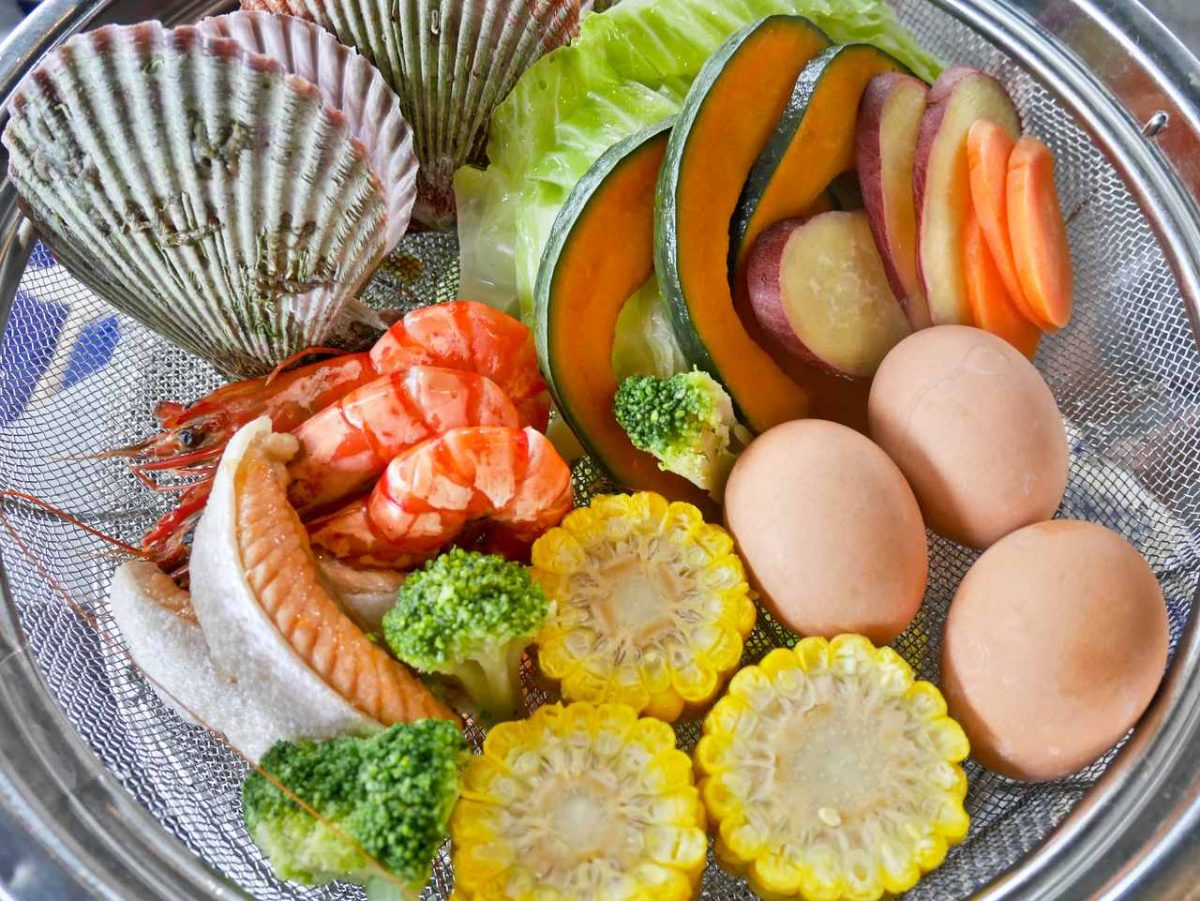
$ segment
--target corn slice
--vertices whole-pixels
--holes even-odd
[[[655,493],[597,496],[589,507],[576,510],[538,540],[532,550],[533,575],[557,607],[537,640],[541,670],[559,683],[568,701],[616,702],[669,722],[712,701],[741,658],[746,637],[754,627],[756,615],[742,563],[735,555],[732,538],[721,527],[705,523],[695,506],[669,502]]]
[[[464,784],[487,790],[465,792],[450,820],[456,897],[466,900],[560,898],[581,901],[652,898],[656,901],[686,901],[696,897],[707,854],[704,812],[688,755],[676,749],[674,732],[665,723],[639,716],[626,705],[577,703],[541,707],[528,721],[498,724],[487,736],[482,753],[468,765]]]
[[[967,785],[961,762],[970,751],[962,728],[948,716],[944,699],[933,685],[915,680],[909,666],[889,648],[878,649],[862,636],[843,635],[833,639],[805,638],[792,650],[779,649],[733,676],[727,693],[708,713],[694,756],[702,796],[715,837],[717,858],[766,898],[803,898],[812,901],[868,901],[907,890],[944,859],[949,847],[964,839],[970,822],[963,806]]]

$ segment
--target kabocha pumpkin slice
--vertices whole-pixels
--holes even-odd
[[[819,213],[825,193],[840,197],[839,206],[844,206],[847,184],[855,185],[857,109],[868,84],[877,74],[906,72],[903,66],[883,51],[866,44],[850,44],[826,49],[810,60],[799,74],[789,100],[772,135],[751,170],[734,215],[730,251],[730,274],[735,309],[748,334],[771,353],[774,360],[808,396],[811,415],[865,428],[868,389],[866,383],[849,381],[807,360],[805,356],[779,351],[787,346],[774,341],[754,313],[748,283],[749,253],[768,226],[793,217],[806,218]]]
[[[774,15],[733,35],[709,59],[694,80],[671,135],[658,184],[658,211],[655,228],[655,268],[672,312],[676,332],[688,361],[711,374],[726,386],[747,423],[756,431],[809,413],[809,397],[747,332],[735,309],[727,272],[730,247],[730,224],[749,173],[771,137],[791,97],[797,77],[807,61],[828,44],[827,37],[804,18]],[[853,122],[854,109],[846,114]]]
[[[654,191],[671,127],[670,119],[621,142],[604,154],[578,183],[559,214],[541,265],[536,293],[535,334],[540,360],[559,410],[586,449],[620,484],[635,489],[652,489],[672,498],[707,504],[704,493],[682,477],[661,471],[654,457],[634,447],[612,413],[613,398],[619,386],[611,364],[617,324],[624,303],[653,275]],[[614,235],[620,237],[620,252],[613,252]]]
[[[657,901],[686,901],[697,896],[707,853],[704,811],[695,788],[692,765],[684,753],[676,749],[673,729],[658,720],[640,717],[625,704],[542,706],[528,720],[501,724],[489,732],[480,755],[471,760],[464,777],[462,796],[450,819],[456,897],[469,901],[538,898],[653,898]]]
[[[711,700],[736,667],[756,616],[742,565],[724,528],[704,523],[697,508],[649,493],[596,497],[589,508],[577,509],[535,543],[532,554],[534,577],[557,606],[537,639],[541,670],[560,682],[566,700],[626,702],[636,710],[668,721]]]
[[[960,762],[969,754],[968,742],[960,726],[947,716],[944,698],[930,682],[915,681],[909,665],[890,648],[876,648],[862,636],[844,635],[832,639],[804,638],[793,650],[777,649],[733,677],[727,694],[708,714],[695,754],[701,793],[716,837],[715,852],[723,865],[748,879],[752,888],[770,898],[843,899],[875,899],[907,890],[944,859],[949,847],[965,838],[969,821],[962,804],[968,784]]]
[[[903,65],[884,52],[868,44],[851,44],[825,49],[809,61],[800,72],[778,124],[750,171],[733,217],[730,265],[736,285],[744,272],[746,259],[756,238],[774,223],[808,214],[837,177],[855,167],[858,105],[869,83],[877,75],[887,72],[904,73]]]

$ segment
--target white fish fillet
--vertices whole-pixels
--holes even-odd
[[[194,714],[207,726],[224,733],[228,740],[250,759],[257,760],[277,739],[292,738],[288,722],[253,687],[219,674],[210,659],[205,638],[200,627],[170,611],[161,601],[164,592],[178,592],[170,578],[148,561],[130,561],[118,568],[111,583],[109,596],[111,612],[134,662],[149,678],[149,683],[166,704],[179,712],[186,719],[195,723]]]
[[[284,717],[289,735],[320,740],[348,733],[365,733],[379,729],[381,724],[357,710],[300,659],[261,608],[245,579],[237,537],[236,474],[250,442],[271,432],[270,419],[262,417],[243,427],[229,442],[220,463],[207,506],[195,533],[190,565],[192,604],[208,642],[212,660],[218,669],[241,682],[254,685],[261,700]]]

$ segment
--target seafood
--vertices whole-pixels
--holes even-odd
[[[167,29],[155,21],[125,26],[107,26],[75,36],[46,56],[13,96],[2,141],[9,154],[9,173],[27,214],[70,273],[113,306],[236,378],[267,373],[281,360],[342,333],[346,305],[389,248],[390,208],[404,201],[393,193],[412,193],[412,184],[383,184],[368,152],[342,112],[327,105],[322,91],[274,60],[191,26]]]
[[[489,306],[472,301],[456,301],[421,308],[393,324],[371,349],[368,356],[379,372],[394,372],[416,365],[436,365],[486,375],[506,393],[521,415],[523,425],[545,432],[549,418],[550,400],[547,387],[539,371],[536,351],[529,329],[520,321]]]
[[[229,443],[218,469],[211,497],[196,532],[191,561],[192,604],[209,643],[210,656],[220,672],[253,685],[261,698],[302,718],[306,737],[317,738],[369,731],[383,725],[429,717],[453,718],[453,714],[414,676],[377,645],[342,610],[321,575],[304,526],[287,500],[287,464],[298,448],[296,437],[273,433],[265,416],[244,427]]]
[[[323,579],[346,614],[368,633],[381,634],[383,616],[395,605],[398,591],[407,577],[407,573],[394,570],[354,567],[329,556],[318,556],[317,560]]]
[[[352,133],[361,141],[380,182],[388,188],[387,248],[392,249],[407,231],[416,194],[417,161],[413,146],[412,130],[401,111],[398,98],[377,69],[354,50],[338,42],[332,34],[309,20],[261,12],[237,12],[201,20],[196,27],[214,37],[231,39],[249,51],[277,60],[291,73],[316,86],[326,104],[343,114]]]
[[[288,469],[292,480],[288,497],[302,516],[368,488],[398,454],[421,442],[457,427],[483,425],[518,427],[520,420],[511,400],[490,378],[467,371],[426,366],[413,366],[383,376],[350,393],[299,426],[293,433],[299,441],[300,452]]]
[[[310,525],[313,545],[343,560],[365,565],[410,566],[429,557],[460,536],[467,524],[475,520],[489,519],[499,533],[518,541],[530,541],[559,522],[573,504],[569,468],[543,434],[531,428],[468,427],[450,430],[405,452],[392,461],[370,495]]]
[[[399,96],[404,115],[413,126],[416,150],[420,163],[415,218],[434,227],[446,228],[454,218],[453,174],[465,163],[482,161],[491,114],[527,67],[547,52],[567,42],[578,31],[580,0],[443,0],[439,3],[413,0],[242,0],[243,10],[263,9],[310,19],[335,33],[340,41],[355,47],[377,67]]]
[[[163,460],[162,464],[141,469],[181,469],[200,459],[208,460],[217,457],[230,437],[240,428],[262,415],[268,415],[276,431],[290,431],[319,410],[328,406],[346,393],[378,376],[366,352],[341,355],[279,374],[273,378],[262,377],[225,384],[187,407],[174,402],[161,402],[155,411],[163,430],[143,442],[110,453],[117,455]]]
[[[229,679],[214,668],[204,634],[194,619],[186,618],[176,611],[190,608],[190,597],[152,563],[132,560],[119,567],[109,588],[109,608],[132,659],[162,700],[189,721],[218,730],[240,751],[255,761],[278,739],[303,737],[305,731],[283,708],[275,708],[246,684]]]
[[[205,461],[213,458],[237,429],[261,415],[268,415],[275,431],[292,431],[308,418],[377,376],[417,365],[439,366],[477,373],[491,379],[511,398],[523,415],[523,424],[545,430],[550,406],[548,389],[538,370],[533,338],[527,327],[515,319],[479,302],[461,300],[420,308],[407,314],[380,338],[370,353],[337,355],[269,378],[252,379],[223,386],[185,408],[175,403],[160,404],[159,415],[162,431],[143,442],[115,453],[161,461],[141,469],[166,470],[189,467],[206,451]]]
[[[426,366],[415,366],[392,374],[381,376],[350,392],[303,423],[291,433],[297,439],[298,452],[287,467],[291,481],[288,491],[289,500],[302,516],[353,496],[370,487],[395,456],[412,446],[452,428],[475,425],[519,426],[518,414],[506,395],[489,378],[469,372]],[[159,520],[142,543],[163,566],[174,569],[186,554],[184,539],[208,500],[211,478],[188,486],[176,507]]]

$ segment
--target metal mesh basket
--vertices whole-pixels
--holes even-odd
[[[1060,514],[1098,521],[1123,533],[1144,554],[1160,578],[1169,606],[1172,651],[1183,637],[1200,575],[1200,358],[1180,287],[1157,235],[1121,176],[1076,120],[1039,80],[964,24],[923,0],[900,2],[902,18],[933,53],[995,73],[1010,87],[1027,129],[1045,140],[1059,158],[1058,179],[1077,271],[1077,313],[1069,329],[1045,342],[1037,361],[1068,421],[1072,447],[1071,481]],[[186,723],[164,706],[122,653],[104,601],[115,559],[103,543],[45,512],[17,503],[8,504],[0,544],[8,585],[7,603],[43,677],[70,724],[124,791],[197,856],[249,894],[261,898],[357,897],[358,889],[340,886],[308,890],[277,882],[242,827],[239,791],[245,765],[205,731]],[[143,488],[120,462],[79,458],[127,443],[153,431],[153,404],[162,399],[190,400],[219,383],[214,371],[102,304],[67,273],[39,243],[19,276],[0,352],[0,488],[35,494],[115,536],[134,541],[170,501]],[[1071,778],[1038,785],[1017,784],[968,763],[970,838],[910,894],[915,898],[961,898],[979,890],[1026,857],[1086,795],[1117,753],[1113,752]],[[416,304],[451,298],[458,282],[453,242],[448,237],[410,236],[365,295]],[[937,680],[940,638],[949,599],[975,554],[931,536],[931,580],[921,614],[895,645],[923,678]],[[750,890],[712,864],[705,875],[705,898],[753,898]],[[787,638],[767,620],[750,638],[745,657],[749,663]],[[452,876],[442,860],[427,896],[446,897]],[[698,733],[695,724],[679,727],[680,742],[690,748]],[[84,771],[68,791],[97,778]],[[63,595],[74,598],[84,615],[69,608]]]

